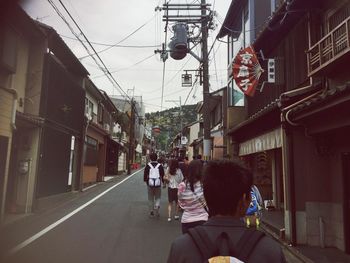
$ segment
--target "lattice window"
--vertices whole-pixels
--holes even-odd
[[[341,7],[331,15],[329,16],[328,21],[328,32],[332,31],[335,28],[340,24],[347,18],[350,16],[350,3],[347,3],[347,4]]]

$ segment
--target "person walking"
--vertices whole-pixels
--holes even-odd
[[[203,176],[203,186],[204,194],[211,216],[207,222],[200,226],[189,229],[189,233],[179,237],[172,243],[167,262],[170,263],[180,262],[185,263],[208,262],[238,262],[253,263],[257,262],[262,263],[285,263],[286,261],[281,248],[277,242],[260,231],[251,228],[247,228],[241,218],[244,217],[251,200],[252,173],[238,161],[228,160],[209,161],[204,167]]]
[[[184,177],[185,179],[186,177],[188,165],[185,161],[185,160],[181,155],[178,159],[179,168],[180,168],[182,173]]]
[[[164,175],[164,169],[162,165],[161,164],[157,162],[157,154],[155,153],[151,153],[149,157],[150,157],[150,161],[146,166],[144,170],[144,182],[145,182],[147,186],[148,196],[149,210],[149,214],[152,218],[154,216],[159,217],[160,202],[161,196],[161,187],[162,183],[164,183],[163,179]]]
[[[187,172],[187,176],[183,182],[179,184],[178,191],[178,195],[179,205],[183,210],[181,221],[182,225],[182,232],[187,233],[189,229],[198,225],[202,224],[208,220],[208,214],[205,200],[203,195],[203,191],[201,179],[203,165],[200,160],[194,160],[188,165]]]
[[[263,204],[263,200],[261,196],[260,192],[256,186],[252,184],[251,191],[251,201],[249,206],[246,212],[246,215],[244,219],[247,226],[247,227],[254,226],[258,228],[260,225],[260,221],[262,214]]]
[[[174,203],[174,210],[175,212],[174,219],[177,220],[179,219],[179,215],[178,196],[177,197],[178,188],[179,184],[183,181],[183,175],[178,162],[176,159],[171,159],[169,162],[169,166],[167,170],[164,178],[164,182],[168,185],[168,222],[170,222],[171,221],[172,207]]]

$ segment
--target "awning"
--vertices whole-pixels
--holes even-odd
[[[270,150],[282,147],[281,130],[281,128],[277,128],[277,129],[254,138],[239,144],[239,156],[242,156],[251,154],[264,151]]]

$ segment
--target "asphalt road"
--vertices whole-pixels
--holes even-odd
[[[143,173],[140,171],[127,180],[104,195],[62,223],[11,256],[7,261],[12,262],[58,263],[77,262],[97,262],[101,263],[122,262],[166,262],[167,257],[172,240],[181,233],[181,226],[179,221],[167,222],[166,207],[167,196],[165,188],[162,194],[161,213],[160,219],[148,218],[147,193],[143,180]],[[73,209],[64,209],[68,212]]]
[[[160,218],[148,218],[147,189],[143,182],[143,169],[135,174],[127,178],[124,182],[114,181],[110,183],[98,186],[88,192],[79,194],[60,205],[43,214],[38,214],[2,230],[0,238],[0,255],[8,255],[9,250],[16,248],[16,252],[0,260],[1,262],[22,263],[47,263],[92,262],[97,263],[130,262],[134,263],[143,262],[161,263],[166,261],[171,243],[181,232],[181,225],[179,221],[167,222],[166,206],[167,202],[167,191],[162,189],[161,213]],[[69,218],[53,227],[47,227],[73,212]],[[289,262],[298,262],[291,254],[285,253]],[[95,201],[91,202],[97,195],[103,195]],[[108,192],[102,194],[113,186],[116,186]],[[89,200],[91,203],[82,208]],[[41,236],[35,236],[41,232]]]

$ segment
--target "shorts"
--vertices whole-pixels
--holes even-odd
[[[176,188],[172,188],[168,187],[168,199],[169,203],[174,202],[174,200],[177,204],[178,200],[178,197],[177,192],[178,194],[178,189]]]

